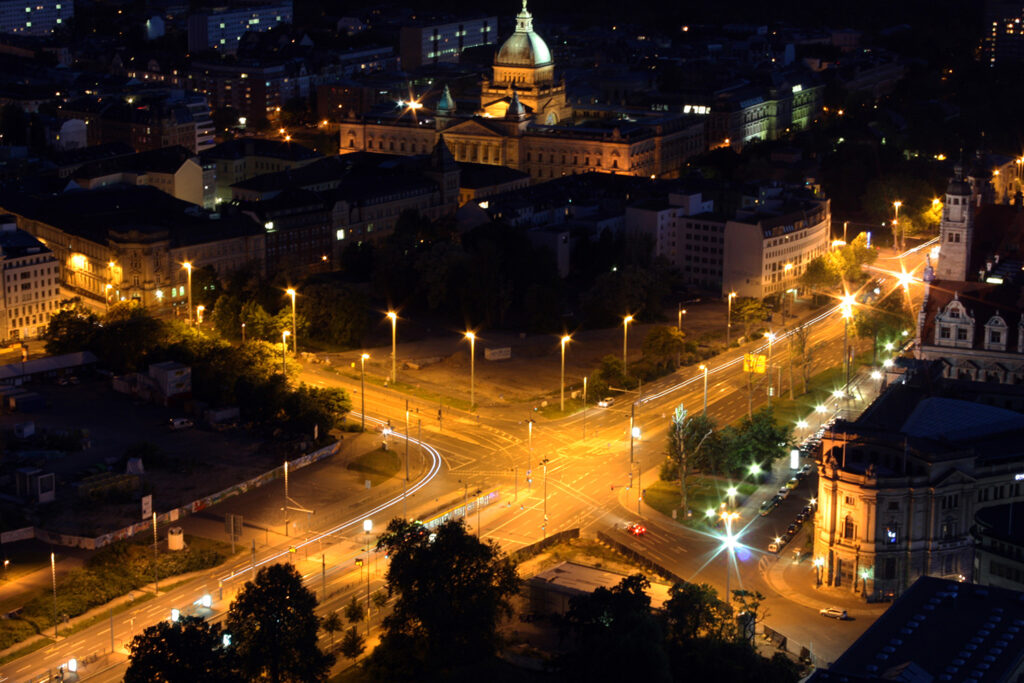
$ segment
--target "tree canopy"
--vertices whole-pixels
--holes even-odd
[[[499,620],[512,614],[511,597],[518,592],[520,581],[514,564],[493,541],[482,541],[468,533],[462,520],[446,522],[430,532],[421,525],[396,518],[390,522],[377,545],[391,557],[386,578],[389,595],[396,596],[392,613],[384,618],[382,640],[370,659],[371,669],[388,678],[407,678],[444,672],[492,657],[500,645]]]
[[[235,649],[230,645],[225,645],[220,624],[210,624],[200,617],[182,617],[177,622],[161,621],[145,629],[143,633],[134,637],[129,646],[130,658],[124,679],[125,683],[239,683],[246,680],[240,673],[240,664]]]
[[[314,611],[317,603],[315,596],[302,585],[302,577],[291,564],[275,564],[262,567],[253,581],[247,582],[230,606],[226,621],[227,631],[232,634],[247,680],[265,677],[273,683],[313,683],[325,680],[335,657],[320,651],[317,638],[319,621]]]

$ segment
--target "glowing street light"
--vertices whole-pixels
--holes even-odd
[[[732,522],[740,517],[739,513],[735,512],[725,512],[721,516],[726,526],[726,531],[725,535],[722,539],[722,546],[725,551],[726,561],[726,587],[725,596],[727,605],[730,600],[730,573],[733,556],[734,551],[738,545],[738,538],[732,534]]]
[[[805,420],[801,419],[796,422],[796,425],[797,429],[801,429],[801,430],[809,428],[808,427],[808,422]]]
[[[187,295],[188,317],[188,321],[190,325],[193,323],[192,298],[192,272],[193,266],[191,262],[186,261],[182,265],[187,272]]]
[[[106,309],[109,314],[110,307],[110,293],[114,286],[108,282],[105,286],[105,297]]]
[[[365,361],[370,358],[370,355],[364,352],[360,357],[360,367],[361,371],[360,375],[361,385],[361,431],[365,431]]]
[[[560,392],[560,411],[564,412],[564,393],[565,383],[564,379],[565,369],[565,352],[567,343],[571,340],[571,336],[567,334],[561,337],[561,369]]]
[[[856,300],[853,295],[848,293],[840,298],[840,312],[844,322],[844,354],[845,382],[844,389],[848,387],[850,382],[849,334],[848,336],[849,322],[853,315],[853,306]]]
[[[726,493],[730,501],[730,507],[735,508],[735,499],[737,495],[738,491],[737,487],[733,486],[729,486],[726,491]]]
[[[881,380],[883,376],[881,372],[877,370],[873,370],[870,375],[871,380]]]
[[[471,331],[467,331],[465,334],[465,338],[469,340],[471,348],[471,388],[470,397],[471,411],[475,403],[475,395],[474,391],[475,381],[475,333]],[[563,355],[564,353],[564,343],[563,345]]]
[[[893,226],[894,240],[899,236],[899,251],[903,252],[903,232],[898,230],[898,216],[899,210],[902,205],[902,201],[898,200],[893,202],[894,214]]]
[[[827,408],[824,404],[820,404],[815,407],[815,412],[821,414],[823,414],[827,412]]]
[[[733,291],[728,294],[727,303],[728,307],[727,312],[727,331],[726,342],[727,348],[730,344],[731,328],[731,315],[732,301],[737,295],[737,293]]]
[[[760,474],[762,470],[761,466],[757,463],[752,463],[749,467],[749,471],[752,476],[756,476]]]
[[[367,637],[369,637],[370,631],[370,613],[371,609],[370,598],[370,577],[369,546],[369,539],[373,524],[371,519],[365,519],[363,522],[363,530],[365,535],[366,547],[366,570],[367,582],[366,605],[367,627]]]
[[[392,383],[397,382],[396,357],[397,359],[396,348],[396,337],[397,313],[391,309],[386,315],[388,319],[390,319],[392,327],[392,364],[391,379]]]
[[[201,325],[203,321],[203,318],[205,310],[205,306],[201,304],[196,307],[196,317],[197,325]]]
[[[813,561],[813,565],[815,566],[817,575],[817,587],[820,587],[822,584],[822,568],[824,564],[824,558],[818,556]]]
[[[296,304],[296,297],[297,291],[293,288],[288,288],[285,294],[291,298],[292,316],[292,324],[293,353],[297,356],[297,327]]]
[[[623,341],[623,370],[624,376],[628,376],[627,353],[628,331],[628,324],[634,321],[634,316],[630,314],[623,317],[623,323],[624,334]]]
[[[887,369],[890,368],[894,365],[894,361],[890,358],[884,360],[882,366]]]

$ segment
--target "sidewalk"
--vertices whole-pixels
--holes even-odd
[[[852,616],[877,616],[880,607],[875,603],[867,603],[861,598],[859,593],[853,593],[846,587],[830,587],[824,584],[816,588],[815,569],[810,555],[803,555],[799,561],[794,561],[791,553],[782,552],[777,556],[763,556],[758,564],[763,578],[770,587],[781,596],[792,602],[817,610],[829,607],[838,607],[845,610]]]

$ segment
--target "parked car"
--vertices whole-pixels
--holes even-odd
[[[783,486],[778,490],[777,495],[783,500],[787,498],[791,492],[791,491],[787,486]]]
[[[787,534],[791,535],[795,535],[795,533],[799,530],[800,526],[798,523],[794,522],[789,525],[787,529]]]
[[[780,496],[773,496],[772,498],[765,501],[761,504],[760,509],[760,516],[767,516],[782,500]]]
[[[171,418],[169,421],[169,427],[173,430],[181,430],[190,428],[194,426],[193,421],[187,418]]]
[[[822,608],[818,613],[822,616],[839,620],[844,620],[848,618],[848,615],[846,610],[836,607],[830,607],[826,608]]]
[[[598,407],[606,408],[612,406],[616,400],[612,397],[606,397],[597,402]]]
[[[782,547],[783,543],[781,538],[777,538],[768,544],[768,551],[772,553],[778,553]]]
[[[792,476],[785,484],[786,488],[791,490],[797,488],[801,480],[796,476]]]
[[[813,466],[811,463],[806,463],[801,467],[800,472],[805,475],[807,475],[811,473]]]
[[[646,527],[638,523],[631,523],[626,526],[626,531],[632,535],[637,536],[644,536],[647,532]]]

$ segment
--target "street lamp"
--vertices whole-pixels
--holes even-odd
[[[205,306],[201,304],[196,307],[196,317],[197,325],[201,325],[203,321],[203,317],[205,310]]]
[[[109,314],[110,307],[110,293],[114,286],[108,282],[105,286],[105,297],[106,309]]]
[[[772,378],[772,357],[773,343],[776,337],[774,333],[769,330],[766,334],[768,343],[767,378],[769,383],[768,404],[771,407],[774,384]]]
[[[191,326],[193,321],[192,302],[192,272],[193,266],[191,262],[187,261],[182,264],[187,272],[187,294],[188,316],[188,321]]]
[[[360,377],[361,385],[361,431],[365,431],[365,361],[370,358],[370,355],[366,353],[362,353],[360,357],[360,363],[361,373]]]
[[[721,516],[726,526],[726,534],[723,539],[723,547],[726,552],[726,585],[725,598],[727,606],[730,602],[730,575],[732,555],[735,549],[738,544],[737,539],[732,532],[732,522],[740,517],[739,513],[735,512],[723,512]]]
[[[388,311],[386,315],[391,321],[392,329],[392,366],[391,379],[392,383],[397,382],[396,359],[397,358],[396,351],[396,326],[398,317],[396,311]]]
[[[296,297],[297,291],[293,288],[288,288],[286,291],[286,295],[290,296],[291,300],[292,314],[292,324],[293,352],[297,357],[297,327],[296,304]]]
[[[789,274],[794,268],[794,263],[785,263],[783,269],[784,271],[783,276],[784,288],[789,279]],[[788,298],[786,295],[789,290],[785,289],[782,293],[782,312],[783,322],[785,321],[786,315],[786,303]]]
[[[752,476],[757,477],[762,471],[761,465],[755,462],[749,466],[749,471]]]
[[[365,536],[366,546],[366,564],[367,586],[366,600],[367,618],[367,638],[369,638],[370,632],[370,610],[371,606],[370,599],[370,574],[369,541],[370,533],[373,527],[372,520],[366,518],[363,522],[363,528]]]
[[[845,378],[844,392],[848,390],[850,379],[849,341],[848,336],[849,321],[853,314],[853,305],[855,302],[855,297],[850,294],[846,294],[840,298],[841,303],[840,308],[841,315],[844,321],[844,356]]]
[[[560,392],[560,411],[564,412],[564,391],[565,355],[566,345],[571,339],[571,335],[565,334],[561,339],[561,369]]]
[[[867,597],[866,583],[871,574],[870,568],[864,567],[860,572],[860,577],[862,580],[862,594]]]
[[[471,348],[471,374],[470,409],[472,410],[475,405],[475,333],[471,331],[467,331],[465,334],[465,338],[469,340]]]
[[[242,322],[241,325],[241,330],[242,344],[244,345],[246,340],[245,335],[246,323]]]
[[[628,329],[628,325],[634,320],[634,316],[630,314],[625,316],[623,320],[624,335],[623,340],[623,372],[624,376],[628,376],[627,353]]]
[[[727,299],[728,308],[727,317],[727,331],[726,342],[727,348],[730,344],[731,328],[731,314],[732,300],[737,296],[736,292],[730,292]]]
[[[57,640],[58,636],[58,623],[57,600],[56,583],[55,560],[55,553],[51,551],[51,571],[53,595],[53,601],[54,611],[53,615],[54,627],[54,639]]]
[[[730,502],[730,507],[735,509],[735,499],[737,495],[738,491],[737,487],[733,486],[728,486],[726,493],[729,498]]]
[[[820,587],[822,584],[822,568],[824,564],[824,559],[820,556],[813,559],[813,564],[816,568],[817,580],[817,587]]]
[[[286,358],[287,342],[287,338],[291,333],[287,329],[282,332],[282,371],[283,375],[287,375],[286,368]]]
[[[893,224],[894,242],[899,236],[899,251],[902,252],[904,247],[903,242],[903,232],[898,230],[898,216],[899,210],[902,205],[902,201],[896,199],[893,203],[895,213],[894,216]]]
[[[677,313],[677,328],[680,332],[682,329],[682,321],[683,317],[687,314],[687,310],[682,308],[679,303]]]
[[[709,369],[707,365],[701,364],[698,368],[703,371],[703,413],[706,417],[707,412],[708,398],[708,373]]]

